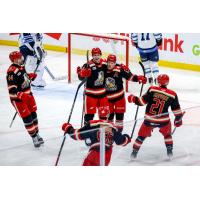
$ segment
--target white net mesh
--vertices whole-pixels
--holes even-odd
[[[126,44],[125,40],[127,39],[126,37],[106,34],[101,34],[81,35],[71,34],[71,70],[72,82],[74,82],[78,80],[77,76],[76,71],[77,66],[81,66],[85,63],[87,62],[86,53],[87,50],[91,50],[92,48],[99,47],[101,50],[103,54],[102,58],[106,58],[108,54],[109,54],[113,53],[117,55],[117,58],[118,62],[125,62],[126,60]],[[90,58],[91,60],[91,56],[90,54]],[[102,38],[105,37],[107,38]]]

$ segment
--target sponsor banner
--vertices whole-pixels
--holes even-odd
[[[200,33],[163,33],[163,42],[160,48],[159,52],[160,56],[160,60],[171,62],[183,63],[196,65],[200,65]],[[120,55],[125,55],[125,41],[117,41],[106,39],[99,38],[95,37],[79,36],[72,36],[72,49],[86,50],[94,47],[98,47],[102,48],[102,51],[116,53]],[[68,46],[68,33],[44,33],[44,44],[57,46],[64,47]],[[14,33],[13,34],[5,33],[0,33],[0,40],[2,41],[6,40],[7,41],[18,41],[18,34]],[[130,41],[129,53],[130,51],[130,57],[135,57],[135,58],[139,56],[138,52],[132,43]],[[116,33],[114,34],[123,35],[128,37],[131,35],[127,33]]]

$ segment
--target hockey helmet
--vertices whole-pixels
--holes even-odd
[[[169,82],[169,76],[166,74],[160,74],[157,78],[158,85],[161,86],[167,86]]]
[[[102,53],[100,49],[101,48],[96,47],[98,48],[93,48],[91,54],[92,52],[92,56],[96,54],[98,54],[102,55]]]
[[[23,58],[22,54],[18,51],[14,51],[9,54],[9,58],[11,61],[12,62],[13,62],[17,59],[22,59]]]
[[[116,56],[112,54],[111,54],[109,55],[108,55],[107,59],[107,63],[108,61],[113,62],[115,63],[116,61]]]

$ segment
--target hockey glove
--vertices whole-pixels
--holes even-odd
[[[31,81],[34,81],[36,79],[37,75],[36,73],[29,73],[28,76]]]
[[[147,82],[147,78],[144,76],[138,75],[137,77],[139,84],[143,83],[141,84],[146,84]]]
[[[175,127],[179,127],[182,126],[182,117],[180,118],[181,117],[177,118],[177,116],[174,121],[174,125]]]
[[[135,103],[136,99],[136,96],[135,96],[131,94],[132,95],[127,96],[129,97],[127,98],[129,103]]]
[[[125,71],[130,71],[129,67],[123,64],[120,64],[121,68]]]
[[[89,68],[83,68],[80,72],[80,76],[83,78],[87,78],[91,76],[91,69]]]
[[[25,103],[29,101],[30,95],[23,92],[19,92],[18,91],[17,96],[21,101],[25,102]]]
[[[128,134],[124,134],[124,135],[126,139],[124,143],[123,142],[122,146],[125,146],[131,142],[131,139],[129,135]]]
[[[72,132],[73,128],[73,126],[69,123],[65,123],[62,125],[62,129],[64,132],[64,136],[66,134],[70,134]]]

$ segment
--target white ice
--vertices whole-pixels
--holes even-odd
[[[45,140],[44,146],[38,149],[34,148],[30,137],[26,132],[21,119],[17,116],[12,128],[8,128],[15,111],[9,100],[5,76],[6,76],[6,71],[10,63],[8,57],[8,53],[18,48],[11,47],[0,46],[0,165],[54,165],[63,137],[61,126],[63,122],[67,121],[76,89],[78,84],[78,80],[69,85],[66,80],[62,81],[53,81],[45,72],[45,78],[48,84],[44,90],[33,90],[37,103],[40,134]],[[182,108],[187,109],[186,114],[184,117],[184,125],[176,130],[174,137],[174,158],[170,161],[167,159],[165,145],[162,137],[156,129],[151,138],[148,138],[143,145],[139,153],[136,161],[130,161],[130,155],[133,142],[137,135],[138,128],[139,128],[143,120],[138,120],[132,143],[123,148],[118,146],[114,147],[111,165],[127,166],[136,165],[200,165],[200,90],[199,86],[200,80],[200,73],[181,70],[169,69],[170,68],[160,67],[160,73],[168,73],[171,79],[169,87],[177,92]],[[81,165],[84,158],[88,151],[83,141],[76,142],[67,136],[60,161],[60,165]],[[67,54],[49,51],[46,60],[47,65],[52,72],[57,76],[63,75],[67,75]],[[74,126],[79,127],[81,122],[82,104],[82,89],[81,89],[72,115],[71,122]],[[125,117],[125,132],[131,134],[136,107],[132,104],[127,103],[127,111]],[[72,60],[73,66],[73,74],[75,74],[75,67],[86,61],[84,56],[73,56]],[[137,95],[139,95],[140,85],[136,83],[129,83],[130,91]],[[140,73],[141,71],[138,65],[134,63],[131,66],[133,73]],[[142,118],[144,114],[144,107],[140,107],[139,111],[138,118]],[[188,109],[187,108],[196,107],[193,109]]]

